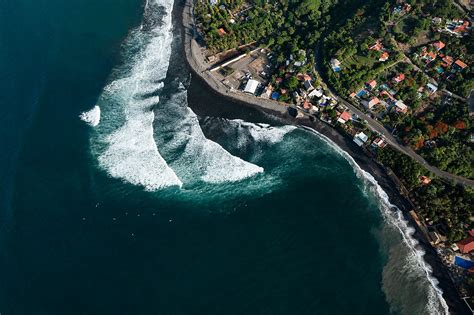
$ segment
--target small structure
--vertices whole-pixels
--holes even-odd
[[[432,94],[436,93],[436,92],[438,89],[439,88],[435,85],[431,83],[428,83],[427,86],[428,89],[430,94]]]
[[[444,43],[441,41],[437,41],[433,43],[432,42],[433,47],[438,51],[439,51],[445,47],[445,43]]]
[[[367,105],[368,109],[373,109],[371,108],[378,104],[380,103],[380,101],[377,97],[373,97],[368,103],[367,101]]]
[[[256,91],[260,83],[258,81],[251,79],[249,79],[244,89],[244,92],[251,94],[255,94]]]
[[[334,72],[338,72],[342,69],[340,67],[341,63],[338,59],[332,58],[334,59],[331,59],[330,63],[332,68]]]
[[[358,146],[362,146],[368,140],[368,136],[363,133],[364,132],[360,132],[356,134],[353,140]]]
[[[383,49],[383,45],[378,41],[376,43],[368,47],[369,50],[381,51]]]
[[[382,138],[378,137],[372,142],[372,146],[375,147],[384,148],[387,144]]]
[[[401,100],[397,100],[395,103],[396,108],[397,112],[406,113],[407,113],[408,109],[407,105]]]
[[[431,179],[429,177],[425,176],[421,176],[420,178],[420,182],[424,185],[427,185],[431,183]]]
[[[344,124],[348,121],[351,120],[351,116],[349,112],[348,111],[344,111],[344,113],[343,111],[337,120],[337,122],[342,123],[340,124]]]
[[[389,59],[389,55],[390,56],[388,52],[387,53],[386,51],[382,53],[379,59],[379,61],[383,62]]]
[[[212,6],[218,4],[218,0],[209,0],[209,2]]]
[[[447,67],[452,65],[454,61],[452,57],[448,55],[447,55],[443,57],[442,60],[446,68]]]
[[[227,34],[225,30],[223,29],[225,28],[219,28],[218,31],[219,35],[222,36],[223,36]]]
[[[314,88],[311,83],[311,81],[307,80],[304,81],[304,86],[306,90],[310,91],[314,89]]]
[[[468,68],[467,64],[466,64],[462,61],[459,59],[457,60],[456,60],[455,64],[456,68],[460,70],[461,71],[465,69],[467,66]]]
[[[466,238],[457,243],[456,244],[459,249],[461,252],[462,253],[466,254],[474,250],[474,236],[470,236]]]
[[[399,74],[393,79],[395,83],[399,83],[403,81],[405,78],[405,74],[401,73]]]
[[[308,96],[308,97],[312,98],[313,97],[321,98],[323,95],[323,94],[322,90],[318,89],[315,89],[309,93]]]
[[[377,81],[376,80],[372,80],[368,82],[367,81],[366,86],[369,88],[373,90],[377,85]]]

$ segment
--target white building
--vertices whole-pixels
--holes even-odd
[[[245,87],[244,92],[252,94],[256,94],[255,93],[260,83],[258,81],[251,79],[249,79]]]
[[[356,134],[353,140],[358,146],[362,146],[368,140],[368,136],[363,133],[364,132],[360,132]]]

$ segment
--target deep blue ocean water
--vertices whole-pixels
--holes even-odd
[[[179,22],[171,18],[172,1],[93,0],[51,1],[0,1],[0,176],[0,311],[1,315],[34,314],[320,314],[415,314],[443,313],[443,302],[424,271],[419,251],[401,238],[410,232],[397,211],[391,208],[359,169],[332,144],[312,132],[287,126],[272,118],[219,99],[190,77],[180,51]],[[92,127],[78,117],[96,106],[101,109],[99,125]],[[98,119],[98,111],[89,114]]]

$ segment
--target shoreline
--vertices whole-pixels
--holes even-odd
[[[439,281],[438,287],[443,291],[443,297],[448,305],[451,314],[470,314],[465,303],[460,297],[449,275],[446,267],[442,262],[435,248],[431,245],[409,213],[412,209],[410,201],[403,195],[394,179],[388,174],[386,169],[364,153],[352,140],[342,134],[334,128],[317,119],[310,121],[308,117],[295,119],[288,114],[288,104],[281,103],[276,101],[259,98],[241,93],[231,91],[207,71],[201,48],[194,38],[194,23],[192,14],[193,0],[183,0],[178,6],[176,16],[181,19],[181,26],[183,31],[182,44],[187,65],[194,78],[200,81],[217,97],[221,97],[244,106],[253,108],[281,119],[287,124],[307,127],[328,138],[341,149],[351,156],[361,169],[371,174],[380,186],[387,194],[391,203],[398,207],[409,224],[415,231],[413,235],[425,253],[423,258],[432,270],[431,275]]]

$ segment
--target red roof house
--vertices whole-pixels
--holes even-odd
[[[461,252],[466,254],[473,250],[474,250],[474,236],[470,236],[466,238],[457,243],[457,245]]]
[[[377,81],[373,80],[370,81],[365,84],[372,89],[374,89],[376,87],[377,83]]]
[[[345,111],[343,112],[342,112],[337,121],[343,124],[350,120],[351,120],[351,116],[349,112]]]
[[[388,52],[383,52],[379,59],[379,61],[384,61],[388,60],[389,56],[390,56]]]
[[[370,109],[374,106],[380,103],[380,100],[376,97],[372,98],[368,103],[368,108]]]
[[[402,73],[398,74],[394,79],[394,81],[397,83],[399,83],[405,79],[405,75]]]
[[[454,61],[452,57],[447,55],[443,57],[442,60],[446,66],[446,67],[452,65],[453,61]]]
[[[445,43],[441,42],[443,41],[438,41],[436,42],[435,42],[432,44],[438,51],[444,48],[445,47]]]
[[[455,65],[459,67],[462,70],[466,68],[467,66],[467,64],[466,64],[462,61],[459,59],[457,61],[456,59]]]

